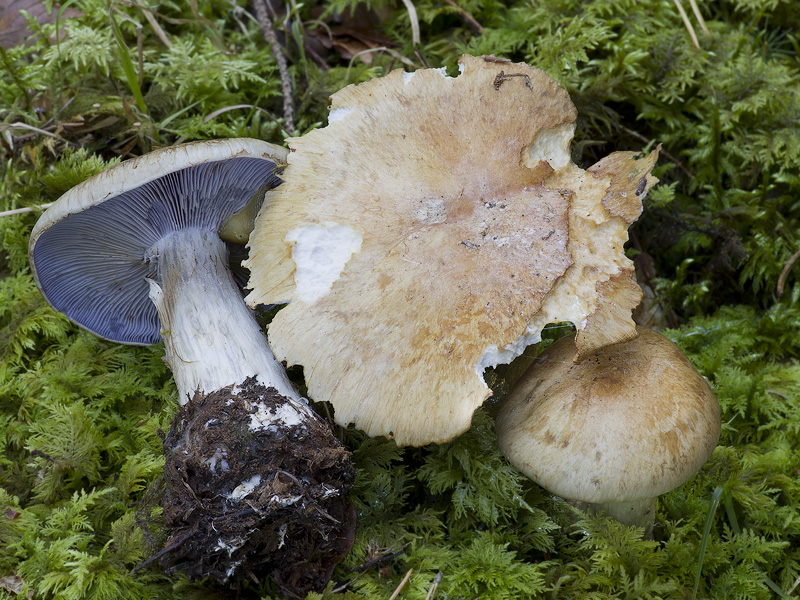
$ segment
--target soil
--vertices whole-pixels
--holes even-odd
[[[290,598],[305,597],[309,591],[321,591],[332,575],[334,567],[347,554],[354,540],[355,511],[347,496],[356,476],[350,454],[333,434],[329,425],[310,411],[300,420],[291,400],[250,380],[234,389],[228,388],[203,396],[198,395],[179,410],[164,441],[166,487],[162,501],[165,524],[171,533],[159,560],[168,573],[182,571],[192,580],[208,577],[238,588],[245,579],[257,581],[272,575],[282,594]]]

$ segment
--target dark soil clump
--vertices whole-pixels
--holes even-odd
[[[191,579],[211,577],[236,588],[245,577],[257,581],[267,575],[273,576],[284,596],[304,598],[309,591],[321,591],[329,579],[336,564],[346,555],[354,540],[355,512],[347,497],[356,473],[349,453],[334,436],[329,426],[311,411],[249,379],[237,391],[227,388],[205,396],[198,396],[180,409],[164,442],[166,487],[162,501],[165,524],[171,534],[160,559],[167,572],[182,571]]]

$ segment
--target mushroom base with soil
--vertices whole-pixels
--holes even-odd
[[[307,420],[288,399],[250,379],[236,388],[226,388],[207,395],[198,394],[180,409],[164,442],[165,464],[164,520],[171,533],[160,561],[168,572],[183,571],[191,580],[209,576],[224,582],[241,581],[244,577],[257,580],[271,574],[286,597],[305,597],[309,591],[322,591],[335,566],[347,554],[354,540],[355,511],[347,496],[356,476],[349,454],[322,420]]]
[[[335,437],[327,423],[320,419],[296,393],[280,364],[274,359],[263,332],[244,303],[231,274],[226,246],[216,234],[198,229],[189,229],[165,235],[147,254],[154,275],[150,279],[150,296],[159,314],[168,363],[172,369],[182,405],[164,442],[165,466],[164,519],[170,535],[160,562],[169,572],[181,570],[191,579],[210,577],[227,583],[273,575],[284,596],[303,597],[310,591],[322,591],[335,566],[352,546],[356,517],[347,496],[356,475],[348,452]]]

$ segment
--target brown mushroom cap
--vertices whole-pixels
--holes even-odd
[[[333,403],[338,424],[354,423],[371,435],[392,435],[399,444],[419,445],[449,440],[469,427],[473,410],[491,394],[482,377],[485,367],[510,361],[538,338],[546,323],[569,320],[582,330],[581,351],[636,335],[630,312],[640,299],[630,261],[622,254],[630,219],[639,214],[643,195],[656,180],[649,175],[657,153],[637,162],[631,153],[617,153],[585,172],[570,162],[569,149],[576,113],[567,93],[542,71],[526,65],[463,56],[460,76],[448,78],[435,68],[391,75],[342,90],[332,96],[330,125],[289,142],[291,149],[283,186],[269,194],[250,239],[250,305],[291,301],[270,324],[269,338],[277,357],[304,366],[310,396]]]
[[[568,499],[594,503],[627,502],[655,497],[679,486],[696,473],[713,451],[720,433],[720,408],[710,386],[676,345],[660,334],[639,327],[639,336],[633,340],[606,347],[593,353],[580,363],[573,364],[574,347],[571,339],[563,338],[551,346],[517,383],[497,416],[497,434],[501,450],[512,464],[545,489]]]

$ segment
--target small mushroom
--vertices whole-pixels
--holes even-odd
[[[577,114],[567,92],[540,69],[481,57],[462,56],[460,76],[448,77],[441,69],[396,72],[333,94],[328,126],[291,140],[285,184],[269,194],[250,239],[250,305],[289,302],[270,324],[269,338],[276,355],[290,364],[303,364],[310,397],[333,403],[337,423],[355,425],[373,436],[392,436],[400,446],[445,442],[469,428],[474,409],[492,394],[482,377],[486,368],[509,362],[538,340],[545,324],[571,320],[579,330],[577,356],[636,335],[630,312],[642,296],[623,250],[628,226],[642,211],[641,199],[656,180],[650,174],[658,152],[636,161],[634,152],[615,153],[585,171],[571,162],[569,150]]]
[[[330,576],[331,560],[347,551],[341,545],[354,522],[347,494],[355,475],[349,456],[328,427],[297,393],[271,351],[267,339],[245,303],[229,269],[228,250],[219,232],[226,227],[234,237],[247,236],[241,224],[230,224],[240,210],[261,200],[265,191],[281,182],[274,170],[286,157],[286,150],[257,140],[234,139],[192,143],[158,150],[116,165],[68,191],[41,216],[32,233],[28,252],[34,276],[47,302],[78,324],[108,340],[130,344],[152,344],[163,338],[167,361],[177,383],[181,407],[164,442],[166,488],[162,504],[167,525],[174,528],[161,562],[171,570],[182,569],[192,578],[212,576],[223,581],[268,570],[284,589],[299,596],[324,586],[322,572]],[[308,560],[297,568],[297,554]]]
[[[664,336],[640,327],[636,339],[601,348],[576,364],[572,361],[573,339],[563,338],[549,347],[517,383],[500,409],[497,419],[497,435],[501,450],[513,465],[542,487],[567,499],[587,503],[595,510],[601,510],[625,524],[650,528],[653,523],[656,497],[681,485],[697,472],[713,451],[720,433],[720,408],[710,386],[676,345]]]

